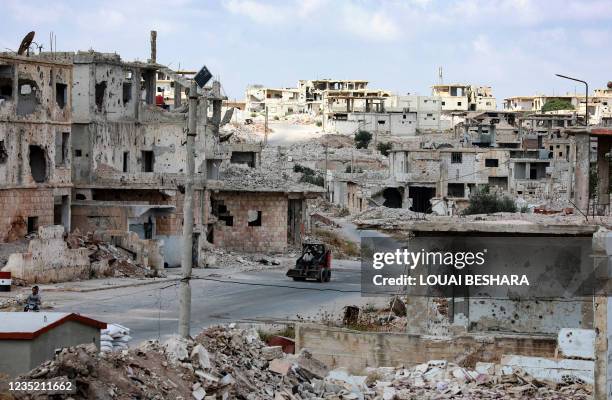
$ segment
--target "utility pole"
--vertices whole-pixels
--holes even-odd
[[[326,193],[326,197],[329,198],[328,193],[328,179],[327,181],[328,172],[327,174],[328,168],[328,143],[325,143],[325,162],[324,181],[324,186]]]
[[[267,146],[268,138],[268,106],[265,106],[265,113],[264,138],[264,146]]]
[[[588,126],[589,124],[588,101],[588,95],[589,91],[587,82],[583,80],[571,77],[559,74],[554,74],[558,77],[583,83],[585,86],[585,125]],[[579,108],[579,103],[578,106]]]
[[[191,279],[193,255],[193,225],[194,221],[193,212],[193,195],[194,193],[193,184],[195,168],[195,157],[194,153],[195,141],[195,137],[197,133],[197,107],[198,99],[196,83],[194,79],[190,84],[189,98],[188,127],[186,145],[186,167],[185,188],[183,212],[183,235],[181,269],[182,275],[180,285],[179,335],[184,338],[188,338],[190,334],[191,294],[190,279]]]

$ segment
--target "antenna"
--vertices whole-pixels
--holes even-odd
[[[438,74],[439,84],[443,84],[443,69],[441,65],[438,69]]]

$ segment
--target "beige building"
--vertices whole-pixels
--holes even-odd
[[[432,86],[432,95],[441,98],[441,105],[442,111],[492,111],[497,109],[496,99],[493,96],[491,87],[487,86],[479,86],[468,84],[462,84],[440,84]]]
[[[41,225],[62,224],[67,232],[70,228],[70,197],[72,185],[71,174],[72,158],[71,154],[72,90],[72,66],[70,62],[63,62],[47,59],[42,56],[20,56],[0,54],[0,242],[11,241],[21,238],[29,232],[35,232]]]

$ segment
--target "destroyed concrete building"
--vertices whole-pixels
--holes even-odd
[[[180,259],[178,247],[182,230],[182,211],[183,197],[181,189],[186,154],[183,139],[186,116],[184,112],[170,112],[155,104],[157,74],[161,66],[151,63],[123,62],[118,55],[92,52],[79,52],[75,54],[64,54],[74,63],[73,102],[73,128],[72,147],[74,160],[72,174],[74,183],[72,228],[84,232],[98,232],[116,240],[127,237],[128,232],[135,232],[141,240],[154,241],[164,249],[162,265],[171,266],[179,265]],[[195,221],[202,221],[204,199],[201,184],[195,194],[196,202]],[[202,170],[203,152],[201,157],[196,156],[196,163]],[[196,233],[204,230],[200,222],[196,227]],[[202,135],[198,143],[202,151],[204,140]]]
[[[266,171],[250,168],[246,165],[233,164],[223,170],[219,181],[209,181],[208,188],[210,192],[210,215],[206,217],[209,228],[207,235],[208,241],[222,248],[247,252],[286,251],[289,245],[301,245],[302,241],[309,230],[309,208],[307,200],[318,196],[325,191],[321,187],[306,183],[294,183],[288,177],[273,171]]]
[[[491,87],[487,86],[478,86],[470,84],[456,83],[458,84],[438,84],[432,86],[432,95],[441,98],[442,111],[491,111],[497,109],[496,100],[493,96]]]
[[[69,63],[47,60],[43,58],[0,54],[0,242],[11,241],[21,238],[29,232],[35,232],[41,225],[60,224],[66,231],[70,231],[71,158],[71,133],[72,67]]]
[[[604,118],[612,116],[612,89],[608,88],[600,88],[594,90],[592,95],[589,95],[588,102],[588,107],[586,103],[585,94],[572,93],[568,93],[564,95],[551,95],[541,94],[529,96],[513,96],[504,99],[503,109],[509,111],[529,111],[537,113],[541,113],[544,106],[551,101],[562,101],[568,103],[572,108],[568,110],[562,110],[562,113],[573,113],[580,120],[582,120],[588,108],[589,120],[589,124],[594,125],[600,124]],[[551,113],[557,113],[553,110]]]
[[[295,88],[269,88],[262,85],[251,85],[246,88],[245,103],[245,110],[250,113],[268,112],[269,117],[282,117],[287,115],[304,111],[305,107],[304,102],[300,102],[300,90]]]

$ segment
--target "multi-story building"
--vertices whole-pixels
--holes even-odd
[[[304,111],[304,105],[300,100],[300,90],[293,88],[270,88],[259,85],[252,85],[247,88],[246,93],[245,108],[247,112],[263,112],[267,109],[269,116],[274,117],[279,117]]]
[[[479,86],[468,84],[439,84],[432,86],[432,95],[441,98],[441,105],[442,111],[492,111],[497,109],[496,99],[493,96],[491,87],[487,86]]]
[[[71,176],[71,137],[72,65],[68,62],[61,62],[38,56],[21,56],[0,54],[0,242],[16,240],[44,225],[56,224],[63,225],[66,231],[70,230]]]

